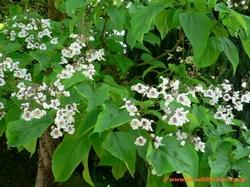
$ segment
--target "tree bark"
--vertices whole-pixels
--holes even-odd
[[[52,156],[55,149],[58,144],[58,142],[52,139],[51,135],[50,137],[49,129],[46,130],[46,131],[39,140],[38,149],[37,151],[38,155],[38,166],[36,180],[35,187],[54,187],[59,186],[54,182],[54,178],[52,172],[51,164],[52,160]],[[47,0],[47,7],[48,17],[53,20],[60,20],[64,18],[64,15],[57,10],[54,5],[54,0]]]
[[[53,20],[61,20],[66,16],[60,12],[60,11],[55,8],[54,4],[54,0],[47,0],[47,7],[48,13],[48,17]]]
[[[51,166],[52,156],[56,146],[56,142],[52,139],[49,133],[49,129],[48,129],[39,140],[38,157],[38,168],[37,172],[36,181],[35,187],[56,187],[57,185],[58,184],[54,183],[54,179]]]

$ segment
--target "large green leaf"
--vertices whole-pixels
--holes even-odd
[[[150,171],[149,170],[147,179],[147,183],[146,187],[172,187],[172,186],[171,182],[168,181],[169,177],[169,175],[165,175],[161,176],[152,175]]]
[[[183,26],[184,31],[192,46],[194,50],[194,55],[196,58],[201,56],[203,53],[206,47],[208,38],[213,24],[209,17],[204,13],[198,12],[187,12],[189,13],[184,13],[180,14],[180,21],[182,28]]]
[[[52,159],[52,170],[56,181],[61,181],[59,182],[66,181],[70,177],[74,170],[83,160],[86,161],[86,158],[90,149],[91,145],[88,137],[92,130],[93,126],[96,122],[97,117],[99,112],[99,109],[95,109],[85,114],[87,115],[84,116],[82,123],[81,121],[77,129],[75,134],[66,136],[61,144],[56,149]]]
[[[250,39],[247,38],[246,35],[242,34],[241,33],[240,37],[244,50],[250,59]]]
[[[128,122],[132,119],[131,116],[129,116],[128,112],[125,110],[120,111],[119,107],[118,107],[114,104],[110,102],[108,102],[103,105],[103,111],[99,114],[95,128],[93,132],[98,132],[100,133],[106,130],[117,127]]]
[[[88,162],[89,154],[89,150],[86,155],[85,154],[84,158],[82,162],[84,167],[83,173],[82,171],[82,175],[85,181],[92,186],[95,186],[91,178],[91,176],[89,170]]]
[[[88,103],[87,111],[91,111],[92,110],[97,106],[99,106],[103,104],[105,100],[109,97],[109,86],[105,84],[104,84],[100,87],[99,87],[95,90],[87,83],[83,83],[74,87],[79,94],[83,97],[87,99]]]
[[[16,147],[23,146],[35,141],[38,137],[40,137],[43,133],[53,121],[52,115],[48,114],[46,116],[40,119],[34,119],[30,121],[26,121],[22,119],[16,120],[18,121],[9,122],[7,125],[6,135],[8,144],[11,147]]]
[[[198,165],[199,161],[198,156],[194,148],[194,147],[189,144],[186,144],[183,148],[180,144],[179,141],[177,141],[175,137],[167,136],[163,139],[162,143],[165,144],[165,145],[158,149],[153,149],[151,145],[149,147],[147,155],[147,159],[149,162],[153,167],[157,175],[168,173],[175,171],[180,171],[184,173],[190,174],[193,178],[197,177],[198,173]]]
[[[229,152],[231,148],[231,147],[228,143],[224,143],[223,145],[222,143],[219,149],[218,148],[216,154],[211,155],[209,158],[209,165],[211,169],[210,177],[221,177],[226,176],[227,173],[230,168],[231,164],[230,163]]]
[[[231,64],[232,64],[234,73],[236,72],[237,67],[239,63],[239,56],[237,47],[235,45],[230,39],[223,37],[224,38],[220,38],[221,46],[221,47]]]
[[[117,180],[122,177],[123,177],[125,173],[127,170],[127,168],[125,164],[120,160],[108,152],[105,152],[105,153],[101,158],[99,165],[104,166],[112,166],[112,173],[116,180]]]
[[[134,142],[131,136],[129,136],[129,133],[121,132],[111,132],[106,138],[104,142],[103,143],[103,148],[119,159],[124,162],[130,173],[133,177],[135,171],[136,153]]]
[[[137,10],[133,16],[132,14],[131,25],[131,29],[129,29],[127,37],[127,41],[131,48],[135,47],[136,41],[140,41],[138,42],[142,43],[144,34],[145,34],[150,31],[151,25],[154,18],[158,13],[165,9],[165,7],[169,7],[172,5],[173,1],[172,0],[167,3],[153,3],[147,6],[142,7]]]
[[[245,187],[243,186],[247,184],[245,183],[249,183],[250,179],[250,162],[244,159],[241,159],[237,161],[233,164],[233,169],[238,170],[241,172],[241,178],[243,178],[247,180],[248,181],[242,182],[243,183],[239,186],[241,187]]]
[[[106,11],[110,18],[115,28],[119,29],[123,29],[124,23],[125,25],[126,17],[126,10],[121,8],[115,7],[111,7],[111,6],[107,8]]]
[[[66,0],[65,3],[66,13],[70,16],[72,17],[75,16],[76,10],[85,6],[88,2],[89,1],[83,0]]]
[[[198,67],[206,67],[210,66],[215,63],[217,59],[222,51],[220,47],[220,42],[217,38],[213,37],[209,37],[208,40],[207,45],[203,53],[199,58],[195,59],[195,62]]]

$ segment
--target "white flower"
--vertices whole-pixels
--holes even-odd
[[[58,38],[54,38],[52,39],[51,39],[50,43],[56,45],[54,44],[58,44]]]
[[[89,52],[88,54],[88,58],[86,59],[88,62],[92,62],[96,60],[100,61],[103,60],[104,61],[105,60],[104,57],[104,49],[100,49],[98,50]]]
[[[28,110],[24,110],[22,116],[20,117],[26,121],[30,121],[32,119],[32,115],[30,111]]]
[[[125,34],[125,30],[119,31],[114,29],[113,32],[115,35],[120,36],[124,36]]]
[[[140,136],[136,138],[135,145],[140,146],[144,146],[147,140],[142,136]]]
[[[183,51],[183,48],[179,46],[176,48],[176,52],[180,52]]]
[[[174,101],[174,97],[170,94],[164,94],[164,99],[165,101],[164,106],[167,107],[168,107],[169,104],[173,101]]]
[[[133,116],[138,115],[138,111],[137,107],[133,104],[133,102],[124,98],[123,101],[124,99],[125,103],[121,108],[125,108],[129,113],[130,116]]]
[[[4,79],[0,77],[0,86],[4,86],[6,83]]]
[[[40,45],[39,48],[41,50],[46,50],[47,48],[45,44],[44,43]]]
[[[146,95],[147,91],[148,91],[149,87],[140,83],[136,83],[138,84],[132,86],[131,89],[132,90],[144,95]]]
[[[18,34],[18,37],[21,38],[25,38],[28,34],[25,30],[21,30]]]
[[[86,65],[85,68],[82,73],[88,78],[92,80],[93,80],[93,77],[95,74],[96,73],[95,68],[93,64],[88,64],[90,65]]]
[[[31,111],[31,114],[32,118],[39,119],[46,115],[46,111],[45,110],[41,110],[38,108],[34,109],[36,110]]]
[[[65,129],[63,130],[69,134],[74,134],[75,130],[74,126],[72,125],[67,125]]]
[[[231,96],[229,94],[225,94],[223,97],[223,100],[227,102],[231,99]]]
[[[153,131],[152,126],[152,124],[153,120],[149,120],[145,118],[142,118],[141,121],[141,127],[147,131],[151,131],[152,132]]]
[[[250,92],[248,92],[246,93],[241,96],[241,102],[244,103],[250,103]]]
[[[5,111],[1,111],[0,114],[0,120],[1,120],[5,117],[6,113]]]
[[[1,101],[0,104],[0,109],[4,109],[4,105]]]
[[[187,58],[186,56],[185,62],[188,64],[192,64],[193,62],[193,57],[192,56],[188,56]]]
[[[147,97],[150,98],[158,98],[159,94],[159,93],[156,88],[152,87],[150,88],[149,89],[146,94]]]
[[[180,81],[178,80],[174,81],[171,81],[170,84],[171,88],[175,91],[177,91],[179,88]]]
[[[162,141],[163,137],[156,136],[154,139],[154,147],[157,149],[161,146],[165,145],[161,143],[163,142]]]
[[[66,65],[65,69],[61,71],[62,72],[58,74],[57,77],[60,79],[68,79],[72,77],[75,72],[75,71],[72,65],[71,64],[67,64],[69,65]]]
[[[133,130],[137,130],[138,129],[142,126],[141,121],[140,121],[137,119],[133,119],[130,123],[130,125]]]
[[[72,51],[73,55],[79,55],[81,52],[82,46],[77,42],[72,43],[69,47],[70,50]]]
[[[200,137],[193,137],[193,139],[196,151],[200,151],[204,153],[205,151],[205,143],[201,141]]]
[[[180,145],[183,146],[185,145],[185,140],[187,139],[188,135],[187,133],[183,132],[182,133],[179,129],[176,133],[177,141],[178,139],[180,141]]]
[[[52,138],[56,139],[63,136],[63,135],[60,129],[58,128],[53,127],[55,128],[53,128],[52,126],[52,132],[51,130],[50,134],[52,137]]]
[[[188,99],[187,94],[181,93],[183,94],[178,94],[177,99],[176,97],[177,102],[182,104],[183,105],[190,107],[191,107],[191,102],[189,98]]]
[[[96,39],[92,36],[90,36],[89,39],[89,41],[94,41]]]
[[[242,82],[241,86],[243,87],[241,88],[246,88],[247,84],[246,82]]]
[[[184,108],[180,107],[182,108],[177,108],[175,111],[174,115],[170,118],[168,122],[170,125],[174,125],[178,127],[178,126],[182,126],[186,123],[189,122],[189,121],[187,117],[187,113],[188,115],[189,111],[184,111]]]
[[[61,56],[61,60],[60,64],[67,64],[68,62],[66,58],[62,57]]]
[[[163,95],[164,93],[164,91],[168,88],[169,80],[168,78],[165,78],[161,76],[160,78],[162,81],[162,83],[157,86],[162,89],[161,91]]]
[[[75,55],[74,54],[71,50],[65,49],[63,49],[62,52],[62,56],[67,58],[71,58]]]
[[[60,103],[59,99],[52,99],[50,103],[49,108],[58,109],[59,105],[60,107]],[[45,106],[46,106],[46,105],[45,104]]]

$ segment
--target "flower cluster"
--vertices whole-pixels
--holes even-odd
[[[248,9],[248,2],[246,0],[242,0],[238,2],[234,2],[231,0],[227,0],[227,6],[230,8],[241,8],[245,10]]]
[[[0,120],[2,120],[6,114],[7,113],[3,110],[5,109],[4,103],[0,102]]]
[[[75,121],[74,116],[78,110],[77,111],[77,106],[74,102],[73,104],[69,104],[64,108],[59,108],[57,111],[55,121],[55,126],[52,126],[52,130],[50,134],[52,137],[56,139],[57,138],[62,137],[63,133],[61,132],[63,131],[69,134],[74,134],[75,131],[74,124]]]
[[[67,46],[61,50],[61,60],[60,64],[62,69],[57,75],[57,80],[48,84],[44,83],[40,84],[32,82],[32,78],[31,75],[26,68],[19,68],[22,67],[19,62],[15,62],[10,58],[1,59],[3,58],[1,53],[0,74],[0,86],[4,86],[6,83],[7,77],[11,72],[11,78],[14,76],[17,90],[14,90],[11,95],[22,102],[21,107],[22,112],[21,117],[24,120],[29,121],[33,119],[40,119],[48,114],[49,110],[56,110],[56,117],[54,123],[55,124],[52,128],[51,135],[54,138],[58,138],[62,136],[64,131],[69,134],[73,134],[75,130],[74,127],[74,116],[77,111],[75,102],[65,106],[60,102],[60,98],[66,97],[70,97],[70,92],[66,90],[62,80],[71,78],[76,72],[79,72],[89,79],[92,79],[96,72],[93,63],[96,61],[104,61],[104,50],[102,49],[96,50],[90,47],[89,43],[94,41],[94,37],[87,37],[82,34],[71,34],[68,39],[70,43],[67,42]],[[58,43],[58,39],[53,37],[53,33],[51,27],[50,19],[26,18],[15,17],[7,21],[6,28],[3,32],[10,41],[17,41],[25,44],[25,47],[29,50],[37,49],[42,50],[47,50],[47,45],[54,45]],[[4,116],[5,112],[1,112],[1,116]]]
[[[52,109],[57,111],[57,116],[55,120],[56,128],[54,131],[57,129],[61,129],[65,132],[72,134],[74,131],[74,117],[76,110],[76,104],[66,105],[65,109],[61,108],[61,104],[58,98],[63,97],[70,97],[70,92],[65,90],[64,85],[58,79],[50,85],[47,85],[43,82],[41,85],[33,83],[32,82],[31,74],[29,73],[27,69],[21,68],[19,66],[19,62],[15,62],[10,58],[4,58],[0,64],[1,86],[4,86],[6,82],[6,77],[11,73],[16,80],[17,84],[16,86],[17,90],[12,92],[11,96],[16,98],[22,102],[21,107],[22,113],[21,118],[26,121],[29,121],[33,119],[40,119],[46,115],[48,110]],[[3,118],[5,114],[4,108],[4,104],[0,101],[0,119],[4,119]],[[62,121],[61,116],[64,120],[65,125],[62,125]],[[54,138],[57,136],[53,136]]]
[[[210,86],[207,90],[200,90],[204,97],[209,98],[209,103],[217,108],[214,117],[216,119],[222,120],[228,125],[233,124],[232,119],[233,121],[234,115],[234,111],[242,111],[245,103],[250,103],[250,92],[248,91],[244,91],[244,84],[242,84],[242,91],[234,91],[233,89],[233,85],[228,82],[230,81],[226,80],[223,80],[225,81],[221,84],[217,85],[217,87]]]
[[[28,70],[24,68],[20,68],[19,65],[20,62],[12,62],[14,61],[10,58],[5,58],[0,64],[0,86],[4,86],[6,83],[5,77],[10,73],[12,73],[14,78],[26,80],[30,81],[31,79],[31,75],[28,71]],[[2,54],[1,55],[2,57]]]
[[[157,111],[160,111],[162,118],[159,120],[164,120],[167,124],[176,126],[178,129],[175,135],[180,142],[180,145],[184,146],[189,135],[181,130],[184,125],[190,122],[189,114],[192,109],[192,100],[201,100],[201,103],[205,103],[211,106],[211,109],[214,110],[214,119],[223,121],[227,125],[233,124],[233,120],[237,111],[242,111],[244,103],[250,103],[250,92],[246,91],[233,91],[233,85],[226,79],[223,83],[216,86],[211,85],[207,88],[201,85],[180,89],[180,81],[176,80],[171,80],[160,76],[161,83],[156,87],[147,85],[140,83],[133,85],[130,89],[151,100],[155,103],[153,107],[160,107]],[[150,138],[156,143],[156,136],[154,133],[154,129],[153,123],[157,123],[152,120],[140,116],[147,114],[148,115],[147,111],[137,106],[129,99],[124,99],[125,103],[122,107],[126,109],[130,115],[136,117],[130,121],[130,125],[133,130],[137,130],[142,129],[148,132]],[[193,143],[197,151],[205,152],[205,144],[198,135],[190,135],[189,141]],[[142,146],[146,144],[147,138],[140,135],[135,141],[135,145]],[[158,148],[161,144],[160,141],[154,148]],[[241,85],[244,89],[244,84]]]
[[[67,79],[71,78],[74,74],[76,72],[80,72],[87,77],[87,78],[92,79],[96,72],[93,64],[92,63],[96,61],[104,61],[104,50],[102,49],[96,50],[90,49],[92,50],[87,50],[86,48],[87,44],[86,43],[90,41],[93,41],[95,39],[92,37],[85,37],[84,35],[78,34],[72,34],[68,37],[74,41],[67,47],[63,49],[62,48],[61,55],[62,55],[60,64],[64,65],[66,67],[57,75],[58,79]]]
[[[47,46],[49,43],[53,45],[57,44],[58,42],[58,38],[53,37],[51,28],[51,24],[49,19],[31,18],[26,16],[22,17],[19,17],[15,16],[7,21],[6,29],[3,30],[3,32],[11,42],[12,41],[20,40],[25,43],[26,48],[30,50],[38,49],[41,50],[47,50]]]

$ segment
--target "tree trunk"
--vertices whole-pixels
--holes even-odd
[[[56,146],[56,144],[51,137],[49,133],[49,129],[48,129],[39,140],[38,157],[38,168],[37,172],[36,181],[35,187],[54,187],[58,186],[54,182],[51,165],[52,157],[54,151]]]
[[[56,187],[57,185],[54,181],[54,177],[53,177],[51,165],[53,152],[58,144],[58,142],[52,139],[51,135],[50,137],[49,129],[46,130],[46,131],[39,140],[38,149],[37,151],[38,155],[38,166],[36,180],[35,187]],[[64,15],[62,14],[55,8],[54,4],[54,0],[47,0],[47,5],[48,17],[53,20],[60,20],[64,18]]]
[[[55,8],[54,4],[54,0],[47,0],[47,7],[48,13],[48,17],[53,20],[61,20],[66,16],[63,14]]]

